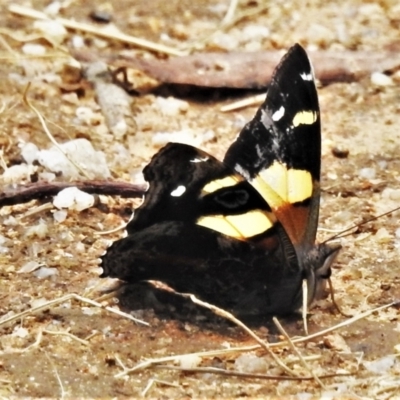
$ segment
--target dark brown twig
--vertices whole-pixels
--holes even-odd
[[[113,196],[118,195],[125,198],[137,198],[143,196],[146,189],[146,185],[131,184],[127,182],[92,180],[91,181],[75,182],[54,182],[50,183],[46,182],[41,182],[24,185],[19,185],[16,187],[11,187],[4,190],[4,188],[0,194],[0,207],[10,205],[14,205],[31,201],[32,200],[42,199],[49,196],[54,196],[62,190],[71,187],[76,187],[85,192],[92,194],[113,195]]]
[[[83,62],[102,60],[111,66],[137,69],[162,83],[170,84],[191,85],[202,87],[254,89],[265,88],[268,84],[272,74],[283,53],[278,51],[214,53],[198,53],[182,57],[170,58],[166,60],[137,58],[119,55],[109,56],[75,50],[71,50],[74,57]],[[309,55],[315,68],[316,77],[324,84],[329,84],[333,82],[350,82],[359,80],[376,71],[384,72],[397,70],[400,66],[400,56],[398,51],[369,52],[365,51],[310,51]]]

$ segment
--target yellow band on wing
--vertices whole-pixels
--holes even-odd
[[[313,189],[313,182],[311,173],[305,170],[287,169],[286,165],[276,161],[267,169],[261,171],[260,175],[253,179],[251,183],[255,189],[259,192],[269,205],[273,208],[279,207],[284,203],[288,203],[290,204],[303,201],[311,197]]]
[[[217,190],[222,188],[234,186],[235,185],[242,180],[244,178],[240,179],[238,175],[231,175],[224,178],[215,180],[210,182],[203,187],[202,191],[208,194],[208,193],[212,193]]]
[[[260,210],[254,210],[238,215],[230,215],[226,216],[220,215],[202,217],[197,222],[197,224],[214,230],[229,236],[240,239],[244,239],[263,233],[272,227],[275,219],[274,215],[269,213],[267,214]]]

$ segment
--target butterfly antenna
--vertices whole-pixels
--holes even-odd
[[[377,216],[371,218],[358,224],[356,224],[350,227],[345,229],[339,233],[336,234],[324,241],[323,244],[327,244],[326,243],[335,239],[344,237],[352,235],[355,232],[349,232],[354,229],[385,216],[389,215],[400,209],[400,206],[381,214]]]

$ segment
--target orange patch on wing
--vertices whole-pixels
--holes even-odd
[[[306,206],[302,206],[300,205],[296,206],[287,203],[281,206],[274,210],[276,216],[281,223],[293,244],[301,243],[306,232],[306,228],[308,223],[310,209]]]

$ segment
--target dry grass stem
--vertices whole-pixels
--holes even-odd
[[[262,103],[265,99],[265,93],[262,94],[253,96],[237,101],[233,102],[221,107],[220,110],[222,112],[228,112],[244,108],[246,107],[258,105]]]
[[[141,397],[145,397],[154,384],[158,384],[157,383],[162,385],[175,387],[179,387],[180,385],[175,383],[169,382],[166,381],[153,378],[154,379],[150,379],[144,390],[141,393]]]
[[[62,18],[57,18],[54,20],[61,24],[66,28],[92,34],[106,39],[119,41],[130,44],[152,51],[159,53],[162,53],[175,56],[183,56],[188,53],[160,44],[156,43],[119,32],[109,32],[92,25]],[[12,3],[9,7],[9,11],[15,14],[34,19],[38,19],[41,20],[50,18],[46,14],[28,7],[20,6]]]
[[[293,342],[276,317],[273,317],[273,321],[276,326],[281,333],[286,339],[289,345],[297,356],[305,368],[311,375],[320,386],[325,389],[324,385],[314,372],[313,370],[308,364],[294,344]]]
[[[198,299],[195,295],[191,294],[187,294],[179,293],[181,295],[190,299],[192,302],[210,310],[217,315],[222,317],[232,322],[244,330],[248,334],[265,349],[279,366],[284,370],[291,375],[297,376],[297,374],[289,368],[280,360],[278,356],[271,351],[269,343],[263,340],[242,322],[239,320],[232,314],[227,311],[208,303]]]
[[[108,306],[104,306],[96,301],[83,297],[75,293],[71,293],[64,296],[60,298],[51,300],[43,304],[24,311],[6,318],[0,320],[0,326],[2,326],[20,319],[24,318],[37,312],[45,310],[52,307],[56,305],[73,299],[96,307],[104,309],[119,316],[126,318],[142,325],[148,326],[150,325],[146,322],[138,319],[129,314],[125,313],[121,311]]]
[[[77,168],[87,179],[91,179],[91,176],[78,164],[68,156],[68,155],[61,147],[55,139],[47,127],[46,123],[43,117],[40,113],[30,102],[27,97],[28,91],[29,91],[30,83],[29,83],[26,88],[23,96],[24,102],[37,116],[41,124],[44,131],[49,139],[58,150],[67,158],[69,162]]]

